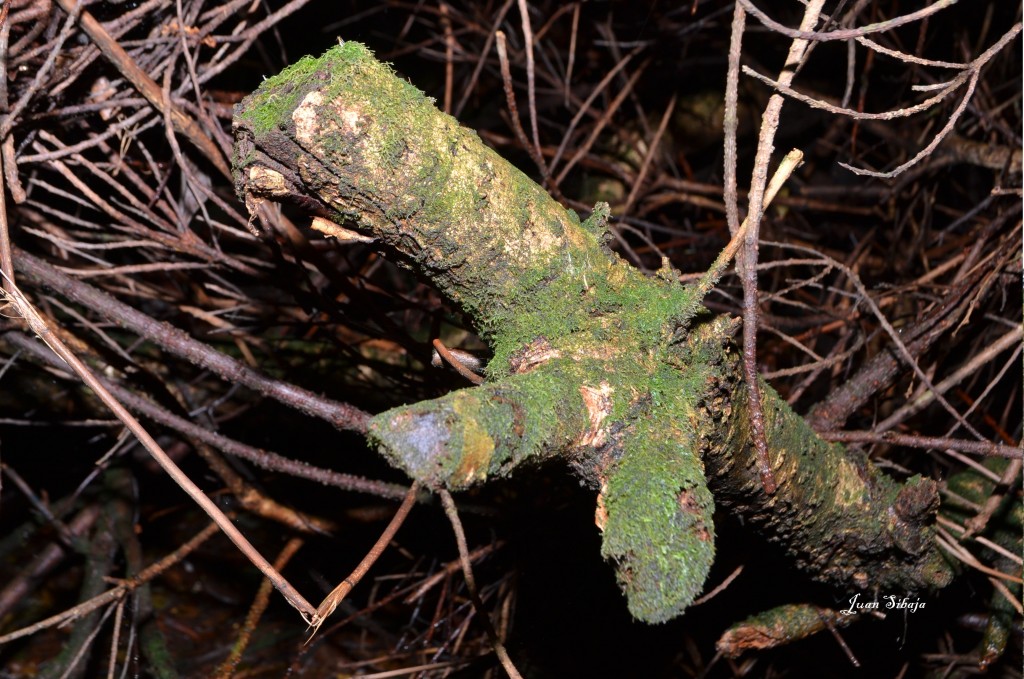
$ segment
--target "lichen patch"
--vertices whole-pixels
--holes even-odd
[[[562,353],[553,347],[546,337],[538,337],[530,342],[524,347],[512,355],[509,360],[510,373],[515,374],[525,374],[532,371],[553,359],[561,357]]]
[[[323,94],[319,91],[314,91],[309,93],[292,113],[292,119],[296,129],[296,140],[306,148],[311,148],[321,133],[317,124],[319,114],[318,109],[323,105],[324,99]]]
[[[249,170],[249,190],[253,193],[257,194],[261,197],[278,197],[288,195],[289,191],[287,184],[282,174],[278,172],[259,165],[254,165]]]
[[[588,421],[588,429],[577,439],[577,446],[596,447],[604,444],[607,439],[607,429],[603,423],[612,410],[612,401],[611,396],[614,390],[608,382],[602,382],[596,387],[585,385],[580,386],[580,393],[587,411]]]
[[[595,514],[595,524],[600,531],[603,532],[608,522],[609,518],[608,510],[606,504],[606,495],[608,488],[606,479],[602,477],[600,480],[600,490],[597,498]]]

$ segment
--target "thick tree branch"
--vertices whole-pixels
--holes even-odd
[[[713,555],[712,500],[732,506],[793,555],[814,577],[842,586],[912,589],[946,584],[951,573],[931,540],[938,497],[935,483],[916,478],[901,486],[863,459],[846,455],[840,446],[824,442],[766,385],[762,385],[768,458],[780,486],[773,496],[763,492],[750,442],[749,411],[734,343],[735,322],[703,312],[700,289],[683,287],[667,262],[655,277],[645,277],[604,247],[607,207],[600,204],[583,224],[537,186],[355,43],[345,43],[316,60],[308,58],[266,82],[236,109],[234,166],[237,191],[252,210],[263,200],[286,201],[380,243],[384,251],[424,276],[461,307],[495,352],[484,385],[382,413],[370,421],[370,437],[391,462],[430,487],[457,489],[505,474],[524,461],[563,456],[599,493],[597,522],[604,532],[603,554],[615,563],[633,615],[650,622],[664,621],[682,612],[701,589]]]

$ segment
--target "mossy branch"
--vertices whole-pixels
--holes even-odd
[[[604,529],[603,554],[615,563],[633,615],[655,623],[680,614],[701,589],[713,556],[712,499],[731,505],[783,546],[814,576],[841,586],[911,589],[946,584],[950,571],[930,539],[937,500],[934,484],[916,478],[902,486],[839,448],[821,441],[766,385],[763,394],[771,459],[780,488],[770,497],[761,488],[750,451],[745,396],[731,340],[735,323],[701,312],[701,291],[682,286],[668,264],[655,278],[642,275],[603,246],[607,207],[602,205],[583,223],[449,116],[356,43],[345,43],[317,59],[308,58],[268,81],[236,108],[234,172],[237,190],[251,210],[262,200],[291,201],[313,215],[378,241],[386,253],[425,276],[462,308],[494,352],[484,385],[382,413],[371,421],[370,436],[388,460],[428,486],[456,489],[507,473],[526,461],[562,456],[599,492],[598,525]]]

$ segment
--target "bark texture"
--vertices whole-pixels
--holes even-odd
[[[597,525],[603,530],[602,553],[614,563],[633,615],[657,623],[680,614],[699,593],[713,558],[713,498],[738,510],[792,554],[814,576],[840,586],[908,590],[945,585],[951,573],[930,537],[938,497],[935,483],[916,478],[900,485],[837,446],[824,443],[765,385],[764,394],[769,446],[779,490],[769,498],[761,489],[749,443],[746,398],[731,339],[736,323],[704,312],[697,292],[681,285],[668,263],[653,277],[645,277],[604,247],[607,208],[600,204],[584,223],[415,89],[351,41],[317,59],[307,58],[268,81],[236,108],[234,169],[237,191],[252,211],[263,200],[290,201],[314,216],[377,241],[386,253],[426,277],[463,309],[494,352],[484,385],[381,413],[370,422],[370,438],[389,461],[430,486],[457,490],[507,473],[523,462],[562,456],[598,491]]]

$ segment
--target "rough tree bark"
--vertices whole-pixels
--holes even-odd
[[[522,463],[561,456],[598,492],[597,524],[603,532],[602,554],[614,563],[631,612],[642,621],[661,622],[680,614],[701,590],[713,557],[713,504],[732,508],[788,552],[802,569],[832,585],[906,592],[946,585],[952,570],[933,544],[932,527],[938,499],[936,483],[916,476],[901,484],[878,471],[867,459],[823,441],[766,385],[762,385],[769,448],[778,491],[770,496],[763,492],[750,442],[746,395],[732,338],[736,322],[706,313],[696,290],[678,284],[678,274],[666,262],[655,277],[644,276],[605,247],[607,208],[599,204],[583,223],[507,162],[358,44],[347,42],[317,59],[307,58],[260,85],[236,110],[234,171],[237,191],[252,212],[264,199],[298,204],[326,230],[349,229],[377,241],[384,252],[425,277],[460,307],[493,350],[485,384],[382,413],[371,421],[370,438],[388,460],[428,486],[457,490],[509,472]]]

